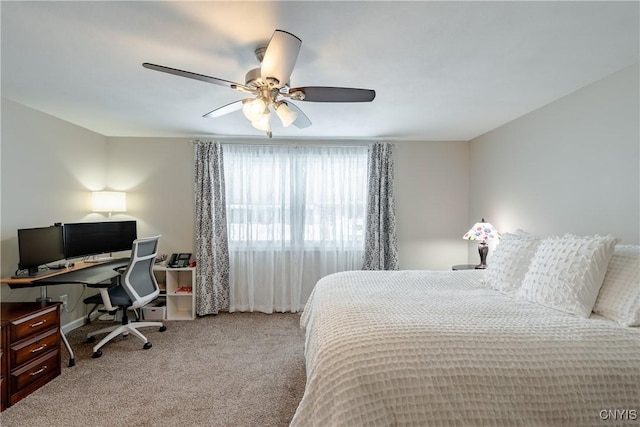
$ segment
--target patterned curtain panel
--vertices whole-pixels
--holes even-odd
[[[228,248],[224,173],[222,144],[218,142],[207,142],[197,141],[196,145],[195,166],[196,251],[196,313],[201,316],[209,314],[216,314],[221,310],[229,307],[229,253]]]
[[[392,155],[392,145],[387,143],[377,143],[369,145],[368,175],[368,196],[366,220],[365,245],[363,260],[363,270],[395,270],[399,269],[397,245],[395,212],[395,203],[393,192],[394,169]]]

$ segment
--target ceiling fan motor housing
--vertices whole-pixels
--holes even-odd
[[[246,85],[254,88],[258,88],[263,85],[263,84],[261,76],[261,69],[259,68],[254,68],[247,72],[245,78],[245,83]]]
[[[267,77],[266,81],[263,80],[261,76],[261,68],[255,68],[247,72],[245,76],[245,85],[257,89],[263,86],[272,87],[277,87],[279,84],[279,80],[275,78],[271,77]],[[289,87],[286,84],[285,87]]]

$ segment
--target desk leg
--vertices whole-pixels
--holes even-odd
[[[60,329],[60,333],[63,343],[69,354],[69,362],[68,367],[72,367],[75,366],[75,359],[73,351],[61,327]],[[60,308],[61,312],[63,309],[62,305],[61,304]],[[47,288],[44,286],[40,288]],[[46,297],[46,290],[45,292],[45,299]]]
[[[44,301],[47,302],[51,302],[52,300],[52,298],[47,296],[47,287],[45,286],[40,286],[40,297],[35,299],[38,302]]]
[[[60,332],[61,338],[69,354],[69,362],[68,366],[71,367],[75,366],[75,359],[73,351],[62,329],[60,329]]]
[[[64,345],[67,350],[69,354],[69,362],[68,366],[71,367],[75,366],[75,359],[73,351],[64,333],[60,327],[60,335]],[[35,300],[38,301],[52,301],[52,298],[47,296],[47,286],[40,286],[40,297]],[[62,307],[59,309],[62,310]]]

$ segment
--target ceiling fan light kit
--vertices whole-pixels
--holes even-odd
[[[285,102],[281,101],[281,102],[274,104],[275,109],[276,113],[280,119],[284,127],[288,127],[296,121],[298,115],[295,111],[291,110]]]
[[[371,102],[375,97],[375,91],[368,89],[310,86],[290,89],[290,77],[297,60],[302,41],[296,36],[283,30],[275,30],[267,46],[257,48],[254,52],[261,66],[245,73],[245,85],[213,77],[149,63],[142,63],[145,68],[228,87],[255,96],[230,103],[205,114],[204,117],[216,118],[241,109],[254,128],[265,132],[270,139],[272,135],[270,121],[270,107],[274,110],[285,128],[293,124],[299,128],[305,128],[311,125],[311,120],[294,104],[278,98],[286,98],[308,102]]]
[[[257,129],[265,132],[270,133],[271,132],[270,123],[270,115],[271,114],[267,113],[263,115],[258,119],[254,121],[251,121],[252,126]]]
[[[260,119],[264,114],[269,114],[268,110],[267,105],[261,98],[256,98],[254,99],[246,99],[242,100],[242,109],[243,113],[248,120],[252,122]]]

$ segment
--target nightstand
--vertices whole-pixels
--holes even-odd
[[[459,264],[461,265],[456,265],[452,266],[452,270],[471,270],[475,269],[475,265],[473,264]]]

